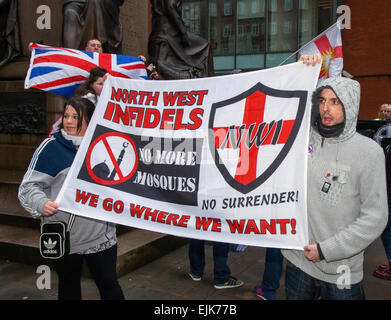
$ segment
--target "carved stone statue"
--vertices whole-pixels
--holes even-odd
[[[20,42],[19,29],[17,17],[17,0],[0,0],[0,67],[4,65],[15,57],[21,53],[21,47]]]
[[[88,40],[95,38],[101,41],[103,48],[103,52],[108,53],[122,53],[122,26],[119,18],[120,10],[124,0],[63,0],[63,46],[66,47],[84,50]]]
[[[211,48],[208,41],[195,34],[188,32],[181,17],[181,0],[151,0],[152,20],[152,31],[149,37],[148,50],[150,60],[157,68],[158,73],[165,79],[184,79],[205,77],[213,75],[213,62]]]
[[[63,47],[70,48],[79,49],[81,38],[81,33],[83,29],[83,21],[82,14],[86,5],[86,0],[64,0],[63,3]]]

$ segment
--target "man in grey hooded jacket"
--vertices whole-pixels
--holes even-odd
[[[282,250],[284,257],[288,260],[286,274],[286,299],[366,299],[362,283],[363,275],[363,259],[364,251],[381,233],[387,224],[387,202],[384,152],[374,141],[357,133],[356,128],[360,98],[360,86],[358,82],[347,78],[329,78],[322,82],[313,95],[307,182],[307,195],[309,244],[304,247],[304,251],[294,250]]]

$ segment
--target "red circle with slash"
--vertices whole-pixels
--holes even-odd
[[[128,180],[133,176],[137,169],[138,165],[138,158],[135,144],[133,140],[128,136],[122,133],[116,132],[110,132],[102,135],[93,141],[88,150],[86,157],[86,164],[88,172],[93,180],[99,184],[108,185],[113,185],[122,183]],[[100,178],[93,172],[91,164],[91,156],[93,151],[95,147],[99,142],[103,143],[109,155],[111,161],[116,171],[118,176],[118,180],[107,180]],[[125,139],[133,149],[134,155],[135,160],[132,168],[128,174],[124,175],[121,170],[107,140],[107,139],[111,137],[119,137]]]

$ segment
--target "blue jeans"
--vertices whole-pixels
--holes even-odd
[[[284,259],[281,253],[281,250],[277,248],[267,248],[266,250],[265,271],[263,272],[262,283],[262,292],[264,297],[269,300],[276,300],[276,292],[280,286],[280,282],[282,271],[282,266]]]
[[[391,262],[391,194],[388,194],[388,209],[389,213],[388,222],[385,229],[382,234],[381,237],[382,242],[385,250],[386,256],[389,262]]]
[[[365,295],[362,282],[357,283],[350,286],[350,289],[339,289],[337,285],[318,280],[312,277],[298,268],[288,261],[286,269],[286,278],[285,282],[286,292],[286,300],[312,300],[320,298],[323,300],[365,300]]]
[[[217,242],[213,242],[214,277],[214,284],[220,284],[224,283],[229,279],[230,275],[230,270],[227,264],[228,255],[229,249],[229,244],[225,243]],[[189,249],[190,271],[194,274],[198,276],[202,277],[204,271],[205,263],[204,240],[190,239]]]

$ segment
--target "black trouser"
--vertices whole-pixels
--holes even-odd
[[[117,279],[116,269],[117,249],[117,245],[103,251],[92,254],[80,255],[82,254],[75,254],[67,255],[59,259],[54,261],[54,267],[58,275],[59,280],[58,289],[58,300],[81,300],[81,275],[83,259],[85,259],[88,267],[92,275],[99,290],[101,299],[104,300],[123,300],[124,296]]]

